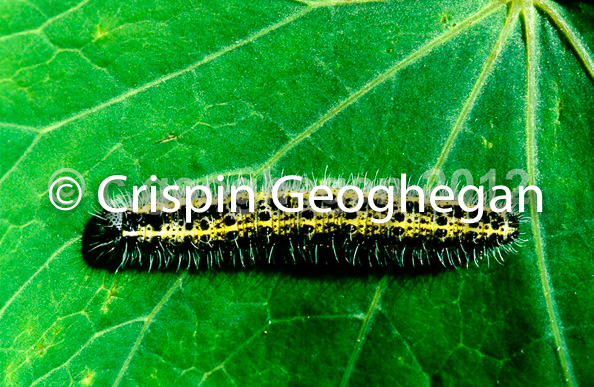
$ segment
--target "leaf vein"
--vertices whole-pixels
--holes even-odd
[[[562,14],[561,14],[549,0],[535,0],[534,5],[544,11],[559,29],[564,37],[565,37],[585,67],[587,72],[593,80],[594,78],[594,59],[592,54],[591,54],[583,43],[577,36],[575,30]]]
[[[113,387],[118,386],[127,370],[131,361],[139,347],[148,329],[154,320],[154,319],[158,313],[175,292],[179,288],[180,288],[184,278],[186,277],[187,273],[180,277],[179,277],[169,289],[151,312],[146,318],[143,326],[134,344],[124,362],[113,384]]]
[[[267,169],[274,165],[284,156],[303,141],[309,137],[319,129],[327,122],[336,116],[344,110],[359,100],[369,92],[385,82],[401,70],[414,63],[428,54],[434,49],[446,43],[460,33],[470,28],[483,19],[495,12],[504,2],[496,0],[461,22],[455,27],[440,35],[411,53],[406,57],[370,81],[329,110],[320,118],[292,139],[271,156],[267,161],[254,171],[256,176],[260,175]]]
[[[42,32],[45,27],[50,24],[54,21],[79,9],[91,1],[89,0],[84,0],[67,10],[54,16],[49,18],[38,27],[34,29],[25,30],[6,35],[0,37],[0,42],[10,39],[14,37],[19,36]]]
[[[69,123],[85,117],[89,115],[102,110],[110,106],[124,101],[134,96],[170,80],[185,74],[230,52],[238,48],[253,42],[258,39],[300,18],[315,9],[317,7],[307,7],[249,36],[223,48],[184,68],[155,79],[138,87],[127,91],[117,96],[95,106],[81,111],[78,113],[44,127],[39,130],[39,134],[35,138],[31,144],[16,162],[0,179],[0,187],[7,178],[25,158],[39,141],[43,135],[59,128]]]
[[[529,192],[532,236],[534,240],[538,266],[545,303],[561,367],[566,381],[569,386],[577,386],[571,359],[564,336],[560,317],[558,314],[546,260],[544,242],[540,220],[536,205],[536,196],[533,190]],[[534,9],[531,7],[523,10],[522,14],[525,25],[527,74],[526,95],[526,152],[528,180],[528,185],[535,185],[538,172],[537,168],[535,112],[537,104],[536,99],[536,64],[534,16]]]
[[[511,30],[517,18],[518,13],[513,11],[507,18],[498,38],[485,62],[477,79],[456,120],[452,127],[440,154],[433,168],[434,171],[441,170],[453,148],[463,126],[471,112],[477,99],[485,84],[498,57],[502,50]],[[437,179],[437,174],[433,174],[427,182],[426,189],[430,189],[435,183]]]
[[[32,386],[36,385],[46,379],[50,376],[55,372],[70,364],[71,361],[79,355],[86,348],[90,345],[98,338],[108,333],[118,329],[125,326],[138,322],[144,322],[147,317],[140,317],[113,326],[105,329],[94,334],[69,358],[65,362],[58,366],[52,369],[32,382],[31,385]]]
[[[52,254],[50,256],[29,278],[19,288],[7,301],[0,310],[0,320],[8,308],[20,295],[24,290],[44,269],[48,267],[51,262],[55,259],[66,249],[74,243],[81,239],[81,235],[73,238],[66,242]]]
[[[378,308],[381,296],[388,283],[390,270],[388,269],[380,281],[376,290],[373,298],[363,320],[354,348],[348,361],[346,369],[340,384],[341,387],[347,385],[353,370],[355,364],[362,349],[365,338],[370,327],[370,324],[375,312]]]

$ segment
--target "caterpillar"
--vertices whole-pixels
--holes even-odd
[[[520,215],[513,211],[497,212],[488,207],[484,208],[480,218],[465,210],[458,200],[438,200],[436,204],[451,211],[445,213],[436,211],[430,204],[429,199],[408,195],[402,209],[400,200],[393,201],[393,215],[382,224],[371,220],[384,218],[386,214],[375,210],[389,204],[388,192],[374,192],[373,198],[368,190],[361,190],[362,198],[354,191],[342,192],[345,210],[341,209],[336,200],[319,200],[317,207],[325,212],[314,210],[309,202],[310,194],[302,188],[285,185],[277,192],[278,203],[294,212],[282,211],[274,201],[269,183],[259,190],[255,190],[253,211],[249,211],[250,195],[241,191],[233,197],[227,190],[202,213],[194,214],[189,222],[186,221],[186,202],[181,198],[179,208],[171,213],[172,203],[160,199],[152,207],[147,201],[135,210],[127,199],[121,197],[113,201],[123,206],[123,212],[114,213],[106,210],[94,214],[85,227],[82,240],[83,259],[92,267],[115,271],[133,268],[150,271],[157,270],[244,268],[262,265],[347,267],[367,269],[380,268],[393,264],[404,267],[429,265],[436,261],[443,267],[467,266],[473,260],[477,265],[484,257],[492,257],[501,263],[504,259],[500,251],[511,252],[520,240]],[[192,205],[196,208],[206,207],[206,197],[192,197]],[[329,189],[335,199],[340,193],[339,184]],[[302,194],[302,208],[298,210],[300,203],[295,194]]]

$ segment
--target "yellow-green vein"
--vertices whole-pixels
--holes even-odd
[[[5,312],[8,308],[18,297],[24,290],[44,269],[48,267],[51,262],[55,259],[66,249],[76,242],[81,239],[81,235],[73,238],[66,242],[52,254],[50,256],[38,269],[38,270],[31,275],[7,301],[0,309],[0,319],[2,318]]]
[[[71,356],[64,362],[58,366],[55,367],[38,378],[31,383],[30,386],[35,386],[49,377],[54,373],[59,370],[69,365],[71,361],[80,355],[84,349],[88,348],[95,340],[101,337],[122,327],[135,323],[141,322],[145,322],[147,317],[139,317],[116,325],[111,327],[95,333]]]
[[[484,64],[478,77],[454,124],[438,158],[433,168],[434,172],[440,170],[443,166],[453,148],[462,128],[474,106],[475,103],[498,57],[501,52],[513,26],[517,20],[518,14],[518,10],[513,6],[506,19],[500,34]],[[425,189],[431,189],[436,182],[438,175],[434,173],[428,180]]]
[[[559,29],[565,38],[566,38],[578,57],[581,61],[592,79],[594,79],[594,60],[592,55],[583,43],[578,37],[575,31],[568,21],[563,16],[549,0],[534,0],[534,5],[546,13],[553,22]]]
[[[474,14],[464,20],[451,29],[422,46],[417,50],[413,52],[381,74],[374,78],[336,105],[330,109],[322,116],[298,135],[293,138],[275,153],[258,168],[254,170],[254,175],[259,176],[267,169],[274,165],[291,150],[318,130],[327,122],[375,88],[388,80],[401,70],[414,63],[428,54],[434,49],[446,43],[460,33],[474,26],[480,21],[489,16],[507,2],[497,0],[489,4]]]
[[[42,32],[44,28],[50,24],[55,20],[74,12],[82,7],[87,4],[91,0],[84,0],[79,3],[63,12],[49,18],[35,29],[25,30],[17,32],[2,36],[0,36],[0,42],[18,36]]]
[[[147,317],[141,330],[136,340],[124,362],[113,384],[113,387],[119,386],[128,368],[131,361],[143,340],[146,333],[158,313],[179,287],[180,288],[183,281],[187,274],[187,273],[178,278],[161,299]]]
[[[572,367],[572,363],[564,336],[561,321],[558,315],[546,261],[544,242],[539,217],[536,206],[536,196],[533,190],[529,192],[530,210],[532,221],[532,231],[543,293],[552,331],[560,361],[561,367],[568,385],[577,386]],[[534,8],[529,6],[522,9],[522,15],[525,26],[527,71],[526,102],[526,152],[528,180],[529,185],[536,185],[537,167],[535,114],[536,102],[536,64],[534,16]]]
[[[387,286],[389,281],[391,268],[389,268],[383,276],[379,283],[369,307],[366,313],[359,331],[355,345],[347,364],[340,386],[342,387],[347,385],[362,348],[374,314],[378,307],[383,293]]]
[[[102,110],[108,107],[121,102],[170,80],[179,77],[234,50],[250,43],[298,19],[318,7],[306,7],[282,20],[230,45],[223,48],[184,68],[160,77],[133,89],[127,91],[95,106],[81,111],[64,119],[60,120],[40,129],[38,134],[21,156],[5,174],[0,177],[0,185],[17,168],[33,149],[44,135],[62,127],[70,123]]]

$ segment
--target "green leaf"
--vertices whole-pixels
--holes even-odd
[[[594,6],[575,2],[559,5],[549,0],[475,1],[240,1],[57,1],[33,0],[0,3],[0,333],[0,383],[8,385],[50,384],[119,385],[195,384],[414,385],[592,385],[594,332],[592,237],[594,229],[592,140],[594,124]],[[281,272],[108,273],[86,267],[80,255],[81,231],[96,205],[99,182],[114,173],[128,176],[127,187],[145,182],[152,173],[168,179],[201,178],[219,173],[260,175],[270,167],[273,174],[363,174],[419,177],[430,168],[441,168],[449,179],[457,169],[468,169],[476,182],[494,168],[497,184],[519,185],[504,178],[509,171],[522,168],[543,193],[543,213],[530,206],[530,222],[522,226],[528,241],[501,266],[494,263],[431,275],[307,276]],[[87,190],[78,208],[65,213],[54,208],[48,197],[49,176],[63,168],[73,168],[84,176]]]

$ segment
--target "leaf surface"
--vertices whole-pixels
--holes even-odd
[[[559,5],[549,1],[365,1],[222,1],[178,2],[115,1],[50,2],[43,0],[0,4],[0,372],[6,385],[50,384],[139,385],[175,384],[442,385],[592,384],[593,310],[591,243],[594,228],[592,143],[594,122],[594,7],[574,1]],[[127,187],[144,183],[152,173],[169,180],[202,178],[220,173],[260,175],[270,168],[272,173],[399,176],[402,172],[416,180],[431,168],[441,168],[449,179],[459,169],[469,169],[475,184],[493,168],[497,183],[517,187],[519,179],[505,180],[509,170],[524,169],[528,182],[542,188],[543,213],[530,208],[531,221],[523,226],[527,241],[503,266],[493,263],[431,275],[305,276],[283,272],[109,273],[86,268],[80,256],[80,237],[102,179],[115,174],[128,176]],[[49,176],[61,168],[73,168],[84,176],[87,190],[79,206],[70,212],[56,211],[47,197]]]

